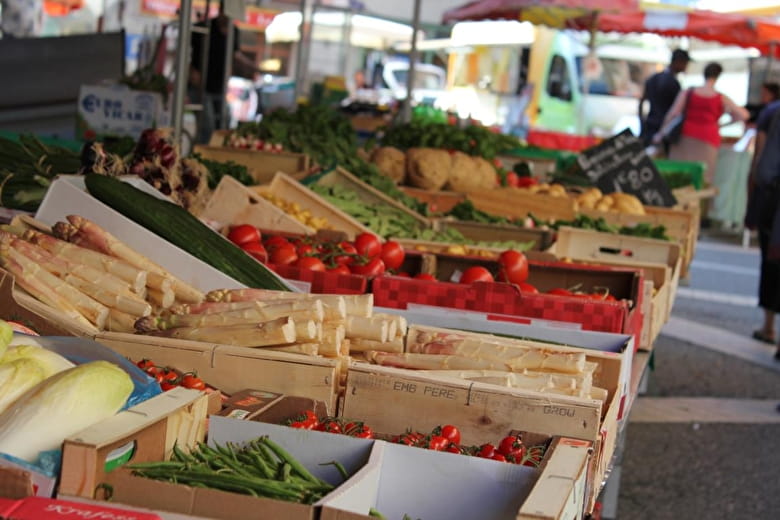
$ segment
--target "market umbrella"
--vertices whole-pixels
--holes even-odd
[[[776,44],[780,43],[780,24],[768,20],[758,19],[742,15],[699,10],[684,11],[668,10],[637,9],[626,12],[600,13],[595,22],[595,29],[600,32],[637,33],[652,33],[673,37],[693,37],[703,40],[744,47],[755,47],[764,55],[780,56],[780,49]],[[590,30],[594,21],[588,16],[570,19],[567,23],[567,27],[575,29]]]
[[[638,9],[638,0],[478,0],[447,11],[443,14],[443,22],[448,23],[457,21],[499,19],[526,21],[536,25],[544,25],[555,28],[563,28],[568,27],[568,21],[574,18],[585,16],[591,16],[595,13]]]

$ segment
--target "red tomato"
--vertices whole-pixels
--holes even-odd
[[[164,382],[173,383],[178,384],[179,376],[175,371],[169,368],[165,368],[165,369],[161,371],[161,375]]]
[[[345,274],[347,275],[352,274],[348,266],[344,265],[336,265],[336,266],[329,268],[327,268],[327,272],[329,272],[337,274]]]
[[[509,451],[509,453],[505,454],[507,461],[512,462],[518,464],[522,463],[524,457],[526,452],[525,446],[521,444],[521,445]]]
[[[180,385],[186,388],[200,390],[205,390],[206,386],[202,379],[198,378],[194,373],[188,373],[183,376]]]
[[[149,359],[144,358],[135,364],[141,369],[144,370],[155,367],[155,366],[154,362]]]
[[[295,249],[292,245],[288,244],[287,245],[279,246],[275,248],[271,251],[269,259],[271,263],[281,265],[287,265],[292,264],[297,261],[298,257],[296,253]]]
[[[399,272],[395,273],[395,277],[396,276],[404,278],[411,278],[411,276],[409,273],[405,272],[401,271],[403,272]]]
[[[524,282],[523,282],[519,284],[518,285],[521,292],[525,292],[537,294],[539,293],[538,289],[534,286],[528,283]]]
[[[460,444],[461,440],[461,434],[458,428],[452,425],[448,424],[434,430],[436,433],[436,430],[440,430],[440,435],[445,438],[451,443],[456,444]]]
[[[503,454],[499,453],[494,453],[492,457],[489,457],[493,460],[504,462],[508,461],[507,460],[505,456]]]
[[[307,255],[313,252],[314,251],[314,247],[310,244],[302,243],[296,245],[296,252],[299,257],[302,257]]]
[[[382,275],[385,271],[385,264],[379,257],[375,257],[365,264],[356,263],[350,266],[349,268],[352,273],[365,276],[373,277]]]
[[[379,255],[382,251],[382,244],[377,236],[370,233],[364,232],[357,236],[354,242],[354,246],[358,254],[369,258],[373,258]]]
[[[494,279],[491,273],[485,268],[481,266],[472,266],[465,270],[462,274],[460,281],[460,283],[467,284],[477,282],[493,282]]]
[[[294,421],[289,424],[290,427],[298,429],[307,429],[304,421]]]
[[[510,435],[505,437],[501,440],[498,448],[498,452],[504,455],[507,455],[517,448],[522,446],[522,442],[519,437]]]
[[[560,288],[555,288],[550,290],[545,294],[555,295],[568,296],[572,296],[572,292],[566,289]]]
[[[315,271],[325,272],[326,268],[325,264],[318,258],[310,256],[303,256],[298,259],[293,265],[301,268],[310,270]]]
[[[248,224],[244,224],[232,227],[228,235],[228,239],[235,244],[240,245],[251,242],[259,242],[261,239],[261,234],[257,228]]]
[[[477,457],[488,458],[492,458],[496,451],[495,446],[489,443],[481,446],[480,447],[477,453]]]
[[[501,253],[499,257],[499,262],[501,266],[500,275],[502,278],[511,283],[518,284],[525,282],[528,277],[528,263],[527,259],[523,253],[513,250],[508,250]]]
[[[355,256],[357,255],[357,251],[354,245],[347,241],[342,241],[338,246],[342,253],[335,256],[333,260],[336,264],[343,265],[351,265],[355,260]]]
[[[346,423],[342,429],[344,434],[358,438],[373,438],[373,433],[372,429],[368,426],[361,422],[353,422]]]
[[[268,254],[266,248],[259,242],[248,242],[240,246],[242,249],[257,260],[263,263],[268,263]]]
[[[461,449],[458,445],[454,444],[451,444],[444,450],[450,453],[455,453],[460,454],[462,453]]]
[[[433,275],[426,273],[421,273],[414,276],[414,279],[420,280],[435,281],[436,281],[436,279]]]
[[[397,242],[393,241],[388,241],[383,244],[381,250],[381,257],[386,266],[387,269],[398,269],[403,263],[405,256],[404,248]]]
[[[332,433],[338,434],[342,433],[342,429],[340,424],[338,420],[330,417],[322,420],[318,425],[317,430]]]
[[[506,182],[507,186],[514,187],[518,187],[519,185],[519,177],[517,173],[512,171],[512,172],[507,173],[506,178]]]
[[[165,392],[178,387],[179,385],[173,383],[165,382],[167,381],[162,381],[161,383],[160,381],[161,390]]]
[[[443,451],[447,448],[450,443],[444,436],[434,435],[430,437],[428,444],[428,449],[436,451]]]
[[[266,248],[270,250],[281,246],[291,245],[291,243],[285,238],[281,236],[272,236],[264,241]]]

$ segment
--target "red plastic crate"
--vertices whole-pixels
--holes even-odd
[[[601,141],[597,138],[592,136],[588,136],[530,129],[526,140],[530,145],[552,150],[566,150],[575,152],[579,152],[587,148],[594,146]]]

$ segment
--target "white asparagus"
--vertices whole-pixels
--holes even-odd
[[[94,329],[94,325],[85,317],[81,313],[69,300],[58,293],[50,286],[23,268],[18,262],[14,261],[7,256],[7,247],[0,246],[0,265],[14,276],[15,283],[35,298],[59,311],[66,317],[72,320],[82,326],[90,329]],[[57,281],[62,283],[58,278]]]
[[[357,338],[350,338],[350,354],[354,353],[370,351],[377,351],[403,353],[404,351],[404,341],[400,336],[386,342],[382,342]]]
[[[147,290],[147,300],[154,306],[162,309],[166,309],[170,307],[174,304],[175,300],[175,296],[172,290],[166,292],[162,292],[151,288]]]
[[[392,367],[425,370],[491,370],[508,371],[508,366],[503,363],[459,356],[406,353],[394,353],[375,351],[368,351],[363,353],[369,361],[376,364]]]
[[[302,342],[307,341],[316,341],[318,329],[317,324],[314,320],[295,320],[296,335],[297,340]]]
[[[107,330],[114,332],[120,332],[131,333],[135,332],[134,327],[135,317],[129,314],[110,308],[107,323]]]
[[[403,316],[383,313],[374,313],[373,317],[377,318],[382,318],[389,321],[393,322],[395,325],[395,333],[390,336],[391,339],[397,336],[406,336],[408,328],[408,324],[407,320]]]
[[[167,276],[152,272],[149,272],[147,278],[146,287],[160,292],[173,292],[173,283],[171,279]]]
[[[326,323],[323,327],[323,336],[320,345],[319,354],[328,357],[340,357],[344,352],[344,344],[346,337],[345,327],[341,325],[334,326]]]
[[[341,310],[343,301],[344,315],[353,315],[367,317],[371,317],[373,308],[373,294],[353,295],[330,295],[277,291],[262,289],[238,289],[226,290],[209,291],[206,296],[207,301],[216,302],[233,302],[259,300],[264,301],[275,299],[320,299],[327,305],[335,305]]]
[[[247,324],[219,327],[184,327],[151,332],[150,335],[219,344],[250,347],[280,346],[296,342],[295,324],[293,320],[288,318],[281,318],[276,320],[248,325]]]
[[[605,402],[607,401],[609,393],[607,389],[602,388],[593,386],[595,387],[591,387],[590,394],[591,398]]]
[[[358,338],[384,342],[388,341],[389,333],[389,322],[383,319],[374,317],[368,318],[357,316],[348,316],[346,320],[346,335],[350,338]]]
[[[52,254],[74,263],[85,265],[108,273],[126,282],[135,293],[141,293],[146,286],[147,272],[111,256],[61,240],[37,231],[29,230],[22,235],[24,239],[38,245]]]
[[[278,347],[264,347],[265,350],[298,354],[313,356],[319,356],[319,343],[295,343],[290,345]]]
[[[102,286],[95,284],[72,275],[66,275],[62,278],[68,283],[90,297],[108,307],[136,317],[149,316],[152,310],[151,304],[142,301],[109,291]]]

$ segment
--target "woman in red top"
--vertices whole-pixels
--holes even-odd
[[[715,88],[715,84],[723,69],[719,63],[709,63],[704,70],[705,82],[703,86],[681,91],[666,116],[664,126],[678,116],[684,113],[684,119],[680,140],[670,147],[669,158],[674,160],[703,162],[707,165],[704,176],[706,185],[711,185],[714,179],[721,138],[719,120],[724,113],[728,113],[732,118],[731,122],[744,121],[749,118],[749,112],[744,108],[734,103],[729,97],[718,92]],[[660,142],[662,135],[658,133],[655,140]],[[703,212],[706,215],[706,207]]]

